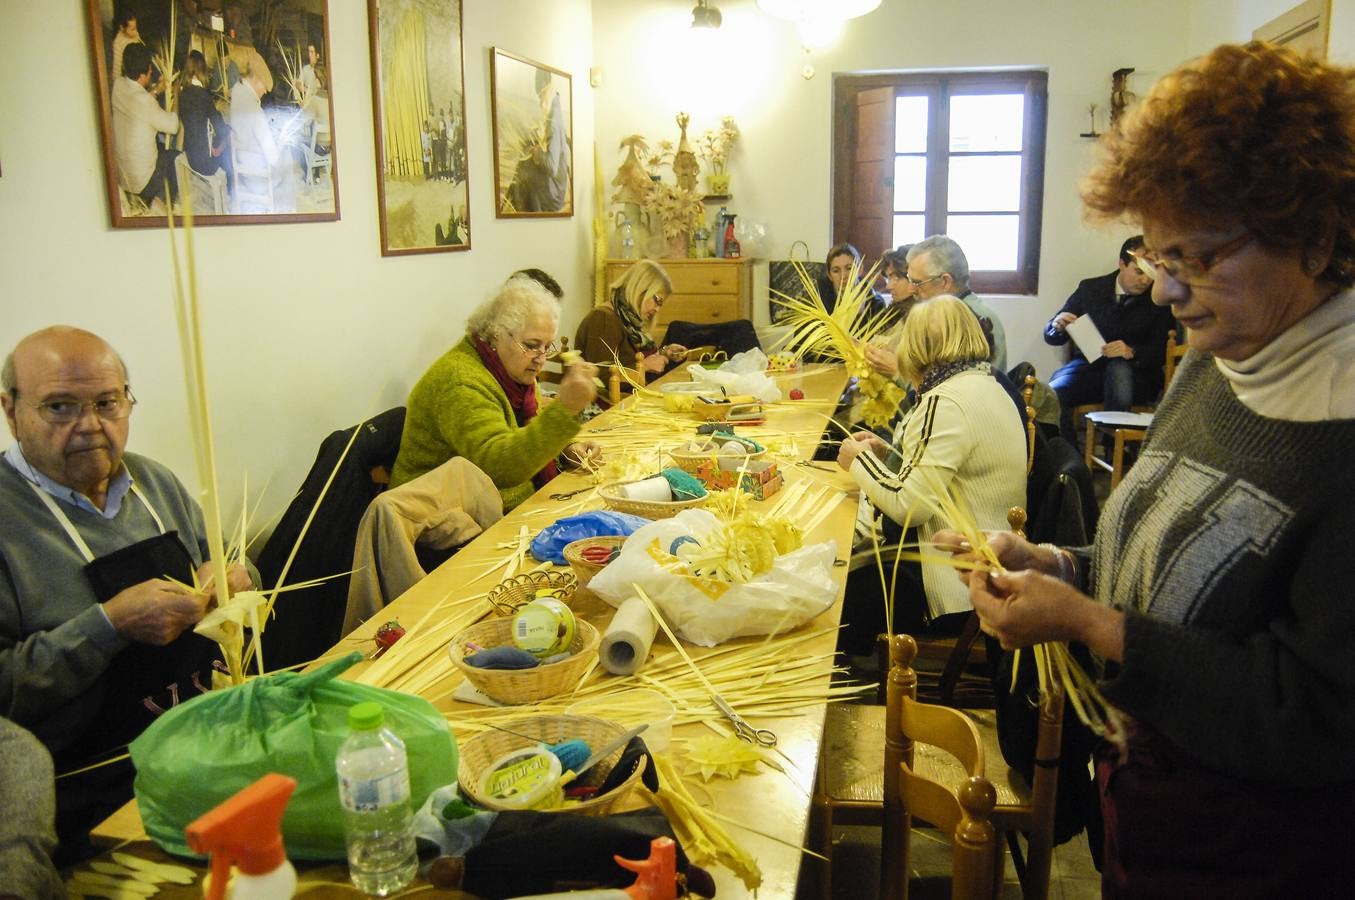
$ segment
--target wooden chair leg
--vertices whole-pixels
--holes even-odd
[[[1089,471],[1094,471],[1093,466],[1094,451],[1096,436],[1096,427],[1094,422],[1089,417],[1086,421],[1084,451],[1084,462]]]
[[[814,794],[811,807],[811,819],[817,817],[817,823],[811,822],[812,828],[811,833],[817,837],[817,846],[812,847],[824,857],[819,866],[819,884],[821,900],[831,900],[832,894],[833,822],[833,808],[827,797],[824,767],[828,762],[820,752],[819,769],[816,775]]]
[[[1110,487],[1112,491],[1117,487],[1123,475],[1124,443],[1124,432],[1117,427],[1114,432],[1112,458],[1112,466]]]

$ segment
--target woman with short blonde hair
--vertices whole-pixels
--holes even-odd
[[[896,584],[893,622],[886,622],[879,576],[875,570],[872,531],[878,527],[893,537],[900,529],[876,526],[881,513],[895,524],[917,530],[917,539],[924,543],[951,524],[941,513],[940,497],[952,495],[968,508],[981,528],[1005,528],[1008,509],[1025,504],[1026,471],[1025,433],[1018,411],[988,364],[989,345],[976,316],[963,301],[947,294],[916,304],[903,324],[898,355],[900,370],[912,382],[918,397],[894,431],[892,445],[870,431],[859,431],[842,442],[837,460],[861,488],[857,543],[862,552],[848,578],[838,647],[850,656],[869,656],[881,631],[956,633],[971,609],[967,590],[947,566],[928,563],[900,577]]]
[[[660,349],[647,332],[673,288],[671,278],[657,262],[642,258],[629,267],[624,274],[610,285],[607,295],[580,324],[576,332],[575,348],[590,362],[604,364],[618,360],[627,365],[634,364],[637,354],[645,356],[643,366],[648,373],[662,373],[668,366],[686,358],[686,348],[676,344],[669,344]]]
[[[932,367],[986,361],[989,353],[988,343],[978,319],[965,303],[950,295],[943,295],[917,305],[911,310],[901,335],[898,350],[899,374],[916,385]]]

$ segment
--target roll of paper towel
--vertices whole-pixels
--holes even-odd
[[[671,501],[673,497],[671,487],[667,479],[661,476],[657,476],[642,481],[629,483],[622,487],[622,491],[627,498],[640,501],[661,502]]]
[[[600,642],[599,656],[602,667],[614,674],[627,675],[635,673],[645,664],[658,627],[657,623],[643,600],[638,597],[632,597],[624,602],[615,614]]]

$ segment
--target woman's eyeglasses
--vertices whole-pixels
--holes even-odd
[[[525,354],[530,357],[547,357],[552,356],[559,351],[559,345],[558,341],[551,341],[544,344],[538,341],[523,341],[515,339],[513,340]]]
[[[1244,248],[1254,237],[1249,231],[1202,254],[1182,254],[1176,250],[1160,254],[1145,247],[1142,251],[1130,253],[1149,274],[1153,275],[1158,271],[1164,272],[1174,280],[1183,284],[1198,283],[1220,262]]]

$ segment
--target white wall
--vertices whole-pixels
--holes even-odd
[[[1042,326],[1082,278],[1110,271],[1127,228],[1084,228],[1075,184],[1093,162],[1093,143],[1077,136],[1088,129],[1087,105],[1097,102],[1102,128],[1110,94],[1110,72],[1122,66],[1136,66],[1131,85],[1139,93],[1184,57],[1186,13],[1176,0],[1143,0],[1128,15],[1123,4],[1080,0],[951,0],[945,3],[887,0],[875,12],[849,23],[835,45],[807,56],[792,25],[766,16],[749,0],[718,2],[725,20],[712,49],[695,47],[688,0],[640,4],[627,0],[594,0],[594,43],[604,82],[597,92],[599,145],[607,178],[622,159],[616,148],[619,137],[638,131],[653,139],[677,136],[672,117],[680,110],[690,111],[696,132],[716,124],[720,115],[735,115],[744,136],[731,164],[735,212],[768,226],[768,240],[755,250],[759,256],[783,257],[794,239],[806,240],[816,258],[828,249],[831,227],[831,86],[834,73],[937,68],[1048,67],[1049,104],[1042,252],[1038,297],[987,298],[1006,326],[1010,360],[1031,359],[1046,377],[1061,359],[1041,338]],[[765,318],[765,264],[755,284],[755,304]],[[800,73],[807,61],[818,73],[807,81]]]
[[[465,315],[515,268],[536,264],[553,273],[568,290],[564,326],[568,332],[589,306],[593,102],[586,75],[593,53],[589,0],[465,0],[464,38],[472,245],[471,251],[384,259],[379,252],[366,3],[330,0],[330,52],[341,220],[335,223],[201,228],[197,231],[198,269],[207,326],[206,349],[222,486],[233,518],[246,474],[252,492],[268,482],[265,515],[289,502],[325,434],[402,402],[428,363],[463,334]],[[32,330],[57,322],[80,325],[110,338],[127,359],[139,401],[129,448],[159,458],[195,485],[178,340],[172,309],[168,244],[164,230],[110,230],[83,3],[0,0],[0,32],[8,36],[0,60],[0,112],[0,296],[4,314],[3,351]],[[488,48],[495,45],[574,73],[574,125],[576,140],[575,216],[569,219],[496,221],[493,208]]]

